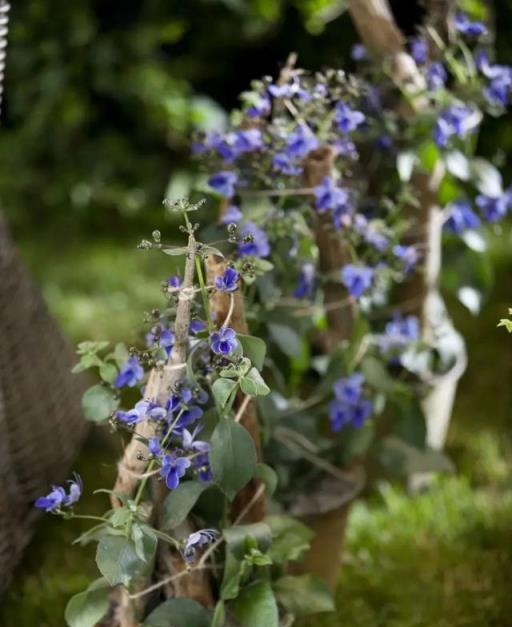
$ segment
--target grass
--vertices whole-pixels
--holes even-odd
[[[498,261],[498,281],[491,300],[478,318],[472,318],[454,303],[451,307],[458,325],[468,340],[470,365],[461,383],[449,436],[448,451],[457,465],[458,474],[438,479],[428,492],[411,498],[400,486],[382,485],[367,501],[356,503],[350,519],[347,547],[337,595],[337,613],[318,619],[314,627],[506,627],[512,624],[512,597],[509,591],[508,574],[512,569],[512,426],[510,411],[512,407],[512,336],[495,326],[512,302],[507,282],[512,266],[512,243],[504,237],[495,249]],[[61,246],[57,251],[33,242],[23,248],[25,258],[42,284],[45,295],[73,342],[88,338],[134,339],[129,333],[140,321],[142,312],[159,304],[159,279],[172,274],[172,261],[161,255],[144,253],[106,241],[89,246]],[[1,627],[63,627],[63,609],[69,597],[82,589],[96,575],[92,550],[70,545],[83,526],[48,517],[43,520],[3,600],[0,615]],[[112,457],[105,440],[96,436],[89,440],[77,466],[87,485],[110,485],[114,471]],[[87,496],[82,511],[100,512],[104,504],[104,496]]]

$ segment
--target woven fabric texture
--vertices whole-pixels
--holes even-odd
[[[0,592],[6,587],[15,566],[32,534],[38,514],[33,505],[35,498],[47,493],[51,484],[64,480],[86,433],[86,425],[81,412],[80,400],[84,387],[84,379],[70,373],[75,360],[55,321],[50,314],[37,287],[34,285],[15,250],[0,212]]]

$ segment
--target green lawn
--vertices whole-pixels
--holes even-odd
[[[504,330],[495,327],[512,303],[512,291],[509,279],[512,266],[512,243],[508,237],[496,252],[498,260],[498,282],[491,299],[477,319],[470,316],[455,304],[452,308],[458,325],[468,339],[470,366],[461,383],[447,447],[459,470],[456,475],[439,479],[427,493],[411,498],[398,486],[382,485],[368,500],[355,505],[350,519],[347,548],[337,596],[337,613],[319,620],[316,627],[475,627],[512,625],[512,597],[508,580],[512,565],[512,339]],[[44,244],[23,246],[24,256],[42,285],[45,294],[73,342],[88,338],[135,339],[131,332],[146,310],[159,303],[159,281],[172,273],[172,261],[162,255],[143,253],[109,241],[88,246],[62,246],[56,251]],[[69,596],[84,588],[95,572],[91,551],[70,545],[82,526],[47,517],[40,525],[0,609],[0,625],[7,627],[63,627],[63,610]],[[98,435],[90,439],[77,465],[87,485],[109,484],[114,473],[113,457],[105,440]],[[105,497],[87,495],[83,510],[102,512]]]

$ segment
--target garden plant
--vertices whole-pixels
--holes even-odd
[[[456,270],[447,282],[470,309],[478,309],[480,296],[474,281],[476,262],[457,270],[461,254],[472,259],[486,247],[477,229],[482,221],[495,223],[506,215],[512,201],[495,166],[476,155],[478,129],[485,114],[498,116],[506,109],[512,85],[512,69],[493,63],[484,18],[457,10],[449,3],[434,3],[417,37],[405,43],[385,2],[351,0],[347,4],[365,45],[355,46],[356,75],[333,69],[313,73],[299,69],[292,54],[276,79],[266,77],[252,83],[226,129],[197,137],[192,149],[204,169],[208,201],[166,200],[166,207],[179,221],[180,244],[167,243],[158,229],[139,248],[168,255],[176,272],[161,284],[164,303],[147,314],[144,348],[84,341],[76,371],[95,368],[102,380],[84,394],[85,417],[127,435],[115,486],[107,492],[111,507],[78,541],[98,543],[96,559],[101,578],[70,600],[65,617],[71,627],[99,624],[155,627],[159,625],[268,627],[291,624],[305,615],[331,610],[345,521],[351,501],[368,481],[384,475],[401,476],[451,468],[441,449],[457,380],[465,366],[464,342],[452,328],[439,292],[442,240]],[[77,475],[64,487],[56,487],[35,506],[65,517],[79,516],[76,505],[83,488]]]

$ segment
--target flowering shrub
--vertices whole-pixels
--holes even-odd
[[[374,466],[402,473],[447,467],[444,458],[425,447],[425,421],[420,403],[432,379],[453,365],[439,338],[422,333],[422,321],[408,310],[402,294],[419,278],[427,253],[414,238],[417,178],[441,170],[438,196],[448,237],[462,237],[473,247],[476,238],[466,237],[483,219],[492,223],[507,213],[512,198],[492,165],[471,155],[483,112],[498,113],[509,102],[511,70],[491,63],[483,50],[470,48],[485,32],[485,26],[457,13],[448,45],[429,29],[411,42],[410,51],[419,69],[414,83],[399,90],[386,65],[379,72],[360,46],[354,52],[362,67],[357,77],[333,70],[312,75],[287,64],[276,82],[268,78],[253,83],[229,129],[198,138],[193,147],[208,172],[208,185],[219,201],[219,214],[202,234],[189,216],[201,206],[178,201],[170,208],[182,216],[186,247],[164,244],[158,231],[140,245],[185,260],[181,272],[162,283],[166,307],[150,312],[144,349],[87,342],[80,345],[77,371],[95,367],[103,381],[83,396],[86,417],[132,435],[120,462],[117,482],[110,494],[112,507],[81,540],[98,542],[96,561],[102,578],[70,602],[66,615],[69,625],[92,625],[106,613],[110,602],[119,625],[158,625],[172,616],[178,624],[222,626],[228,614],[245,626],[291,624],[298,615],[331,609],[332,602],[324,586],[311,575],[287,575],[288,562],[300,560],[309,548],[312,531],[285,512],[302,513],[297,503],[316,495],[326,475],[347,477],[371,455]],[[83,486],[77,476],[68,488],[56,487],[35,505],[70,518]],[[334,508],[347,501],[338,481],[328,503]],[[266,516],[267,501],[274,495],[280,515]],[[117,596],[107,590],[118,585]]]

